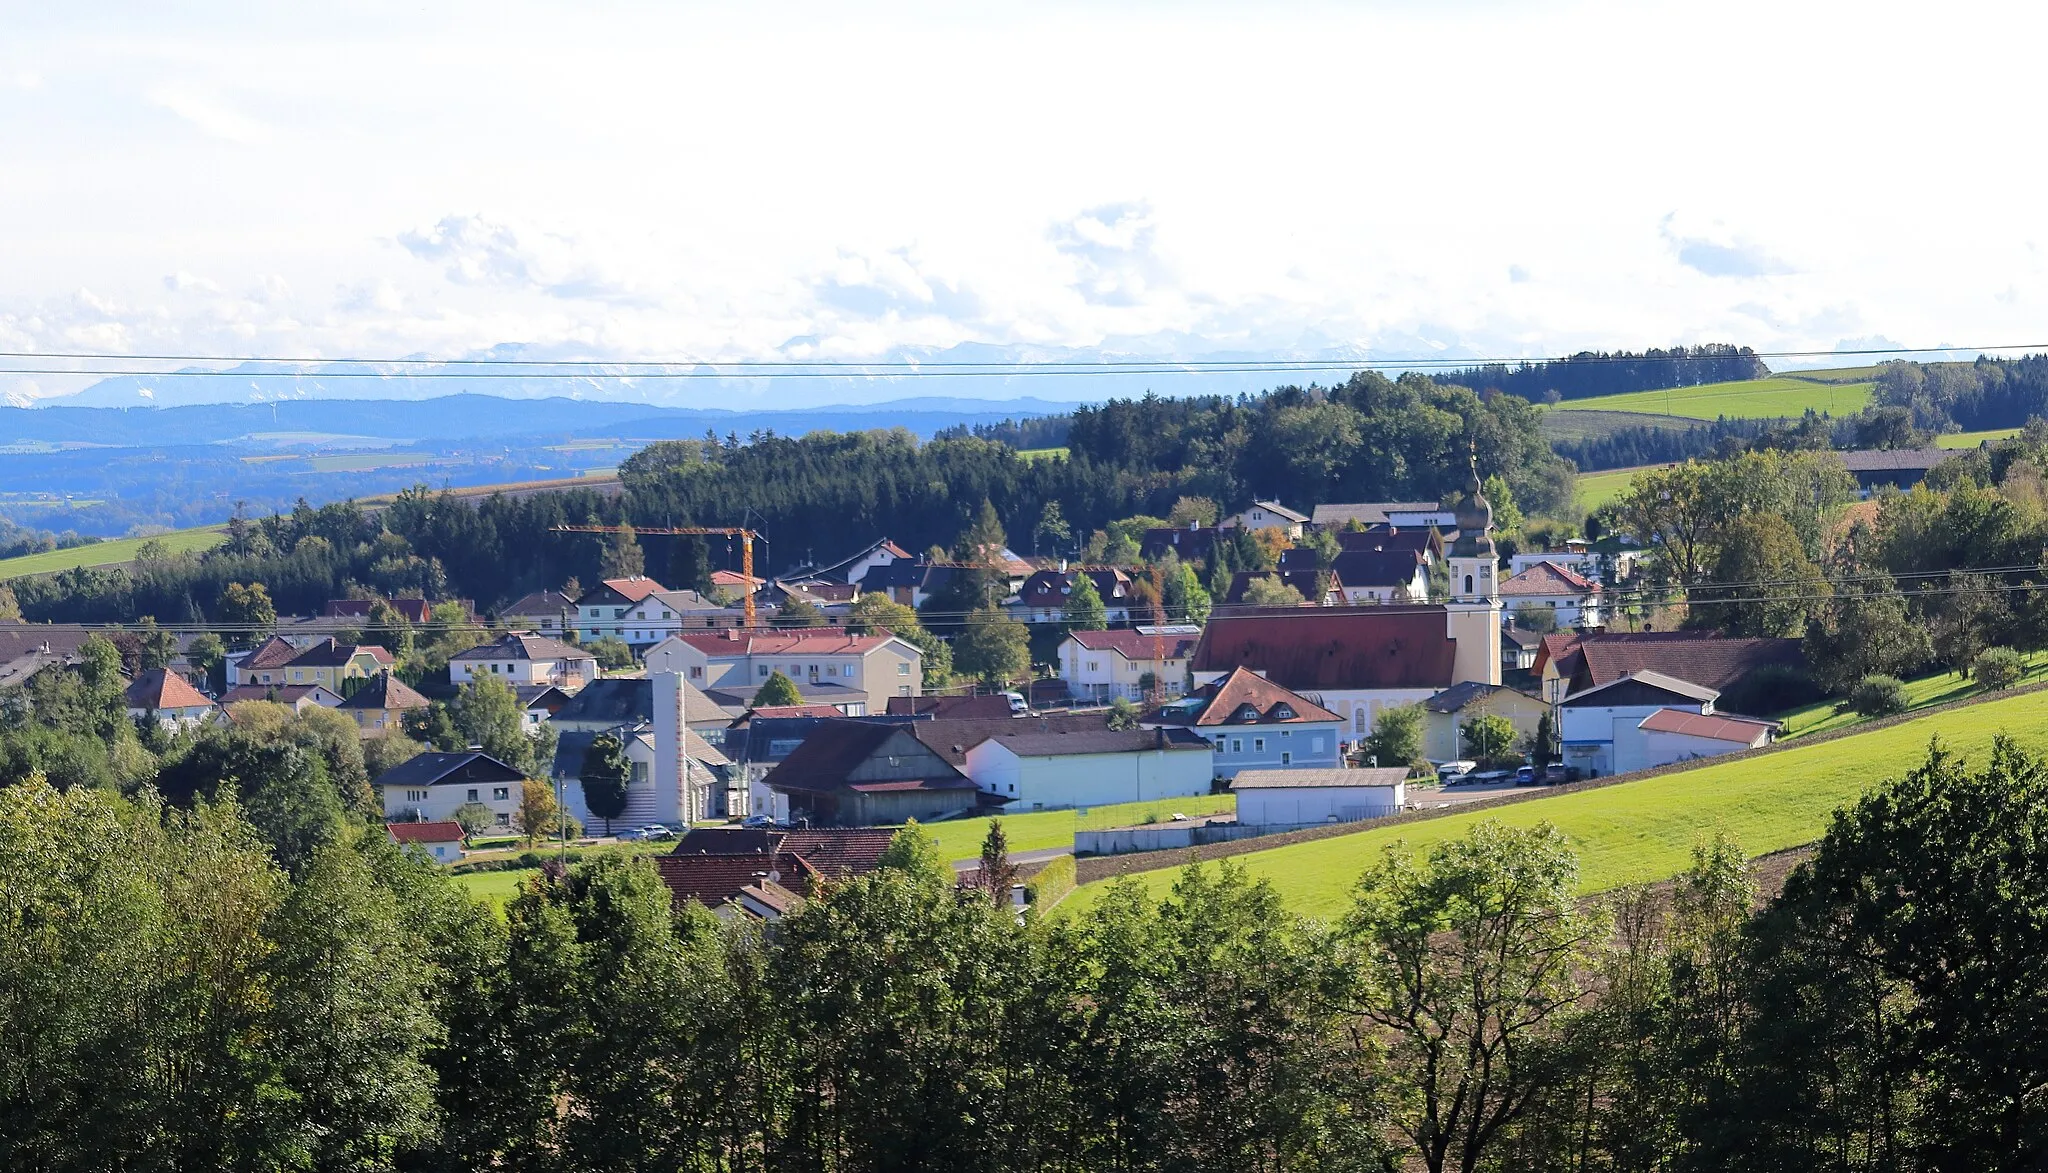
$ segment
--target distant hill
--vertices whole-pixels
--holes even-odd
[[[1032,398],[1004,401],[921,398],[874,404],[796,409],[663,409],[640,403],[594,402],[558,397],[516,400],[466,393],[419,400],[292,400],[276,402],[127,408],[62,406],[0,408],[0,446],[38,443],[145,446],[248,442],[260,447],[290,446],[293,433],[413,442],[452,439],[568,438],[599,435],[654,439],[700,436],[707,428],[746,435],[759,428],[789,435],[821,429],[850,430],[900,426],[926,437],[944,427],[1066,413],[1076,405]]]

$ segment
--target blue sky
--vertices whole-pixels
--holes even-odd
[[[531,354],[610,358],[870,357],[908,346],[1094,347],[1147,356],[1354,347],[1376,355],[1531,355],[1714,339],[1793,349],[1884,339],[1914,345],[2038,342],[2048,292],[2029,128],[2043,12],[2019,5],[1414,2],[1332,4],[630,4],[0,5],[0,349],[454,357],[510,346]],[[14,398],[75,391],[76,380],[0,379]]]

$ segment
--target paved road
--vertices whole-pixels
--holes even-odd
[[[1010,862],[1018,865],[1044,862],[1065,855],[1071,854],[1071,847],[1056,847],[1026,852],[1014,852],[1010,854]],[[953,861],[952,866],[956,872],[964,872],[978,869],[980,862],[978,857]]]

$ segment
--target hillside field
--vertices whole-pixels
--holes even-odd
[[[1553,406],[1549,412],[1560,416],[1583,411],[1646,413],[1710,420],[1720,417],[1741,418],[1799,417],[1809,408],[1837,416],[1857,413],[1870,403],[1872,383],[1864,382],[1841,384],[1816,381],[1813,377],[1773,376],[1761,379],[1570,400]]]
[[[1947,449],[1966,449],[1979,447],[1984,442],[2002,440],[2019,434],[2022,429],[2016,428],[2006,428],[1981,431],[1944,434],[1936,436],[1934,442],[1936,447]]]
[[[1647,468],[1664,467],[1659,465],[1602,471],[1578,476],[1577,483],[1579,510],[1589,513],[1619,498],[1628,492],[1636,476]]]
[[[53,573],[77,567],[103,567],[123,564],[133,560],[137,550],[150,538],[122,538],[87,545],[0,560],[0,580],[30,575]],[[175,554],[209,549],[225,540],[224,526],[215,525],[175,531],[156,536]]]
[[[1815,841],[1824,833],[1831,814],[1880,779],[1896,775],[1921,760],[1931,736],[1972,758],[1982,758],[1995,734],[2006,731],[2032,750],[2048,743],[2048,692],[2037,692],[1936,714],[1874,731],[1755,757],[1502,807],[1370,830],[1234,857],[1252,876],[1272,881],[1289,907],[1301,914],[1330,919],[1342,915],[1356,880],[1386,845],[1401,842],[1423,851],[1488,818],[1519,827],[1548,821],[1563,831],[1580,854],[1580,889],[1588,893],[1668,878],[1687,866],[1693,846],[1723,831],[1751,857]],[[1179,873],[1166,868],[1133,877],[1155,895],[1163,895]],[[1107,890],[1107,880],[1078,889],[1061,908],[1087,908]]]

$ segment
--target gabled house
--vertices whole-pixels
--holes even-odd
[[[529,633],[512,633],[486,644],[455,654],[448,662],[450,682],[458,686],[482,676],[496,677],[511,686],[526,684],[551,684],[566,690],[577,689],[599,677],[596,658],[588,652],[560,641]]]
[[[627,642],[628,612],[655,592],[667,589],[654,579],[644,576],[608,579],[583,593],[575,602],[574,628],[576,641],[589,644],[607,635]]]
[[[1559,549],[1518,552],[1510,558],[1509,568],[1511,575],[1518,575],[1539,563],[1552,563],[1570,571],[1587,580],[1600,580],[1602,555],[1591,550],[1589,544],[1581,539],[1567,539]]]
[[[279,635],[271,635],[255,648],[237,655],[229,656],[226,663],[226,683],[230,689],[244,684],[275,685],[292,683],[283,669],[302,651],[299,646]]]
[[[842,882],[875,871],[894,836],[894,828],[790,829],[695,828],[686,833],[670,853],[655,858],[656,867],[678,904],[693,899],[716,911],[728,910],[765,919],[777,919],[789,913],[814,884]]]
[[[182,677],[166,668],[156,668],[141,673],[125,690],[124,697],[129,716],[138,720],[153,720],[170,730],[199,724],[211,718],[217,711],[217,706]]]
[[[1224,678],[1237,668],[1246,668],[1349,721],[1349,741],[1363,739],[1381,709],[1423,701],[1460,681],[1460,645],[1470,636],[1453,637],[1453,617],[1441,606],[1373,606],[1328,608],[1250,609],[1243,613],[1211,615],[1190,666],[1197,686]],[[1481,652],[1498,672],[1498,620],[1488,620],[1495,642]],[[1468,662],[1466,678],[1481,678]]]
[[[1429,594],[1426,548],[1417,545],[1405,548],[1340,549],[1329,569],[1342,583],[1342,602],[1384,604],[1427,601]],[[1282,552],[1278,565],[1280,570],[1291,573],[1311,572],[1318,567],[1319,553],[1312,549],[1299,547]]]
[[[20,684],[48,666],[79,663],[80,647],[96,632],[81,625],[33,624],[16,621],[0,621],[0,688]]]
[[[1261,768],[1340,768],[1346,719],[1311,700],[1239,666],[1220,679],[1210,681],[1186,697],[1158,709],[1142,718],[1145,725],[1184,730],[1200,737],[1212,749],[1214,778],[1233,779],[1241,770]]]
[[[620,739],[630,768],[624,812],[608,820],[610,829],[657,824],[685,828],[698,816],[723,815],[721,800],[730,780],[733,763],[718,749],[693,731],[685,731],[689,769],[676,771],[673,786],[663,785],[668,773],[658,768],[658,740],[651,722],[598,731],[570,731],[560,735],[552,771],[566,810],[587,828],[605,827],[608,821],[592,813],[582,783],[583,765],[592,742],[604,731]]]
[[[1115,567],[1083,567],[1074,569],[1036,570],[1025,579],[1014,603],[1018,620],[1028,623],[1045,623],[1059,621],[1075,589],[1080,575],[1088,575],[1103,603],[1107,620],[1111,623],[1128,623],[1131,618],[1133,580],[1128,571]]]
[[[1731,691],[1753,673],[1772,666],[1800,667],[1805,663],[1800,640],[1785,638],[1727,638],[1686,631],[1628,633],[1575,631],[1548,635],[1543,640],[1533,667],[1547,697],[1561,687],[1567,695],[1617,680],[1634,671],[1651,670],[1721,692]]]
[[[1170,552],[1184,562],[1196,562],[1207,565],[1212,559],[1217,531],[1214,527],[1202,528],[1155,527],[1146,530],[1140,543],[1141,556],[1148,562],[1159,562]]]
[[[1255,501],[1251,506],[1218,522],[1218,528],[1237,528],[1249,530],[1279,529],[1296,539],[1301,539],[1305,523],[1310,520],[1309,516],[1273,501]]]
[[[1424,714],[1423,732],[1425,757],[1434,762],[1469,760],[1476,756],[1462,735],[1462,725],[1478,716],[1490,715],[1508,718],[1515,731],[1515,745],[1509,749],[1517,754],[1522,740],[1536,733],[1547,706],[1540,697],[1503,685],[1469,681],[1452,686],[1423,702]]]
[[[1232,788],[1237,796],[1238,823],[1264,829],[1270,832],[1331,823],[1347,823],[1397,814],[1405,804],[1405,766],[1355,769],[1336,768],[1307,770],[1247,770],[1236,777]]]
[[[1867,498],[1881,488],[1909,489],[1918,484],[1938,465],[1958,455],[1957,451],[1937,447],[1920,449],[1851,450],[1838,453],[1844,465],[1857,483],[1860,495]]]
[[[348,681],[365,679],[394,665],[395,660],[389,651],[379,646],[340,644],[328,637],[304,649],[286,663],[280,671],[286,684],[317,684],[345,697],[354,688]]]
[[[913,555],[895,542],[884,537],[852,555],[833,563],[808,568],[803,573],[819,579],[827,579],[847,584],[858,584],[866,573],[875,567],[913,560]]]
[[[983,793],[1017,811],[1073,808],[1207,794],[1212,780],[1210,744],[1184,729],[1147,729],[1012,733],[1006,730],[987,737],[966,751],[966,774]]]
[[[763,780],[776,808],[772,813],[779,821],[807,820],[819,826],[867,826],[899,824],[911,818],[926,821],[971,810],[977,805],[977,785],[901,725],[842,720],[823,722]]]
[[[499,623],[514,630],[526,630],[560,640],[573,628],[577,602],[561,591],[548,589],[530,593],[507,605],[498,612]]]
[[[1445,560],[1447,550],[1441,531],[1433,526],[1397,527],[1382,523],[1358,529],[1341,528],[1334,531],[1334,537],[1342,551],[1411,551],[1417,553],[1426,567]]]
[[[1312,521],[1317,527],[1328,529],[1343,529],[1354,521],[1364,526],[1386,525],[1398,528],[1429,527],[1447,529],[1456,527],[1455,508],[1439,501],[1412,501],[1345,504],[1329,503],[1314,506]]]
[[[524,777],[517,769],[477,751],[445,752],[431,751],[420,754],[378,776],[371,784],[380,796],[387,821],[451,821],[457,809],[470,803],[481,804],[491,813],[495,827],[510,828],[522,800]]]
[[[343,698],[321,685],[274,685],[244,684],[228,690],[220,698],[220,704],[224,709],[243,702],[254,701],[286,704],[296,712],[303,712],[312,707],[335,708],[340,706]]]
[[[322,611],[322,617],[366,621],[379,599],[332,599],[325,602]],[[414,627],[423,625],[430,620],[432,604],[423,598],[396,598],[385,601],[403,618]]]
[[[386,823],[387,835],[403,848],[420,852],[437,863],[456,863],[463,859],[466,836],[458,822],[443,820]]]
[[[627,626],[621,638],[636,650],[641,650],[685,630],[706,630],[743,626],[745,612],[742,606],[726,606],[689,589],[673,590],[662,589],[654,591],[628,608],[623,618]]]
[[[386,669],[370,679],[339,704],[339,709],[353,719],[364,737],[383,736],[399,728],[406,712],[428,708],[430,704],[427,698]]]
[[[514,697],[521,709],[522,725],[529,731],[536,729],[570,701],[572,695],[554,684],[520,684],[513,686]]]
[[[1566,696],[1559,704],[1561,739],[1564,763],[1581,768],[1590,778],[1624,773],[1767,744],[1775,734],[1775,723],[1716,714],[1717,690],[1650,670],[1637,670]]]
[[[843,628],[823,627],[779,630],[731,630],[704,633],[683,632],[649,650],[644,658],[649,675],[676,672],[688,683],[713,696],[731,694],[744,706],[776,670],[795,681],[805,701],[830,703],[852,717],[881,707],[876,698],[922,694],[921,653],[912,644],[882,631],[857,636]]]
[[[1005,696],[997,694],[974,695],[928,695],[917,697],[888,697],[885,713],[890,716],[923,717],[938,719],[1007,719],[1012,716],[1010,701]],[[754,710],[756,716],[768,715],[767,710]]]
[[[1186,688],[1187,665],[1200,636],[1198,625],[1162,625],[1126,629],[1071,632],[1059,646],[1056,659],[1071,696],[1081,702],[1106,703],[1118,697],[1139,701],[1149,694],[1168,697],[1180,695]]]
[[[620,727],[651,723],[654,718],[655,680],[644,677],[608,677],[591,682],[573,695],[546,719],[562,735],[574,732],[592,733]],[[682,683],[688,727],[715,745],[722,744],[724,730],[733,718],[698,689],[686,681]]]
[[[1551,562],[1537,562],[1502,582],[1499,587],[1504,606],[1503,622],[1513,623],[1517,608],[1535,607],[1554,617],[1557,627],[1598,627],[1603,620],[1601,583],[1587,579],[1565,565]]]

